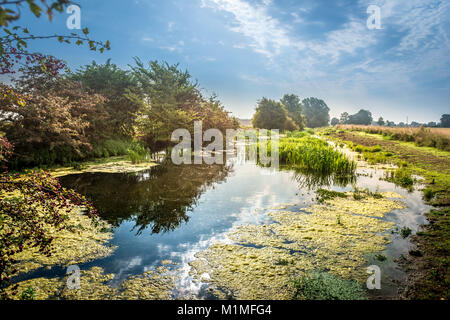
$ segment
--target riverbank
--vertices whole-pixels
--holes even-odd
[[[157,165],[157,163],[152,161],[146,161],[138,163],[134,163],[129,160],[128,156],[115,156],[117,157],[101,158],[90,161],[80,163],[75,166],[59,167],[51,168],[48,170],[52,175],[54,177],[60,177],[73,174],[90,173],[133,173],[143,171]]]
[[[339,143],[351,144],[364,157],[373,162],[384,163],[391,163],[403,168],[407,172],[413,175],[422,176],[425,180],[421,182],[427,187],[423,189],[424,200],[436,208],[425,214],[430,224],[422,226],[422,230],[413,235],[411,240],[417,248],[409,252],[400,263],[406,273],[406,280],[398,294],[401,299],[450,299],[449,289],[450,279],[450,253],[450,223],[449,219],[450,197],[450,152],[428,147],[418,147],[414,143],[384,139],[381,135],[337,129],[326,129],[321,133]],[[365,153],[364,147],[369,148],[377,148],[377,156],[373,156],[374,153]]]

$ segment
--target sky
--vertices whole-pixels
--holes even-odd
[[[216,93],[227,109],[240,118],[251,118],[258,100],[264,97],[278,100],[286,93],[296,93],[300,98],[315,97],[323,99],[329,105],[331,117],[338,117],[342,112],[355,113],[360,109],[370,109],[375,120],[379,117],[396,122],[416,121],[421,122],[438,121],[443,113],[450,113],[450,0],[231,0],[77,0],[81,7],[81,28],[88,27],[94,40],[111,40],[111,50],[102,54],[90,51],[87,47],[61,44],[54,40],[36,41],[29,48],[63,58],[73,70],[94,60],[102,64],[108,59],[124,68],[133,63],[133,56],[145,61],[156,60],[179,64],[182,69],[187,69],[206,95]],[[65,13],[56,15],[52,22],[24,13],[19,24],[28,26],[34,35],[70,34],[65,22],[71,14]],[[367,10],[370,4],[380,8],[380,28],[368,28],[367,21],[373,12]]]

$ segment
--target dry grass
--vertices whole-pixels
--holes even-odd
[[[429,128],[421,127],[417,128],[407,127],[394,127],[374,126],[352,125],[338,125],[337,128],[355,131],[361,131],[376,134],[380,134],[390,139],[410,142],[414,142],[419,146],[432,147],[447,151],[450,151],[450,128]]]

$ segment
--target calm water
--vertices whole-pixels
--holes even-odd
[[[202,298],[204,286],[192,282],[188,274],[190,261],[194,260],[194,254],[207,248],[217,241],[224,241],[226,233],[238,224],[261,224],[270,222],[270,218],[265,214],[270,206],[297,202],[297,206],[288,209],[296,210],[314,203],[315,189],[324,184],[335,190],[345,191],[354,189],[352,183],[344,181],[334,182],[327,179],[309,176],[287,169],[276,171],[249,163],[229,162],[225,165],[174,165],[167,161],[152,169],[134,174],[115,174],[89,173],[59,178],[63,186],[72,188],[91,199],[102,217],[114,226],[114,237],[110,243],[119,246],[112,256],[80,265],[82,269],[97,266],[103,267],[106,273],[117,274],[111,285],[116,285],[129,276],[142,273],[161,265],[161,261],[168,259],[179,263],[178,271],[181,275],[174,297],[192,292]],[[415,232],[419,225],[426,222],[422,214],[430,209],[421,201],[421,194],[416,191],[411,193],[390,183],[379,180],[383,173],[372,169],[359,169],[355,182],[358,187],[398,192],[406,197],[407,209],[393,211],[386,219],[396,222],[400,227],[407,226]],[[392,235],[393,242],[384,253],[390,258],[380,265],[383,275],[381,295],[392,295],[397,287],[393,281],[402,279],[402,273],[392,260],[410,250],[410,243],[398,235]],[[32,275],[63,275],[66,271],[57,267],[50,270],[39,270]]]

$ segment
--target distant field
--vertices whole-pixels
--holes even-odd
[[[238,119],[239,123],[240,123],[241,127],[252,127],[252,120],[250,119]]]
[[[367,133],[379,134],[393,140],[399,140],[403,141],[414,142],[419,146],[434,147],[443,150],[450,151],[450,128],[428,128],[422,127],[418,128],[406,127],[393,127],[375,126],[353,125],[338,125],[337,128],[347,130],[368,132]]]

